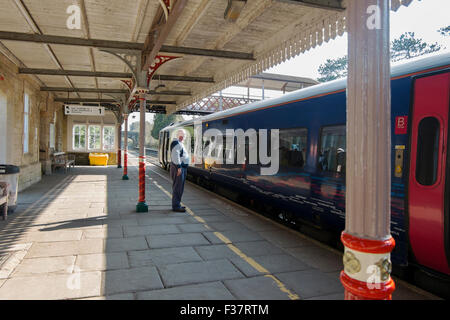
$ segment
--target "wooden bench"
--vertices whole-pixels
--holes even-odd
[[[3,220],[6,220],[7,218],[8,204],[8,200],[9,188],[8,183],[4,182],[0,182],[0,214],[1,212],[3,216]]]
[[[61,167],[64,168],[65,172],[67,172],[67,168],[74,167],[75,163],[75,158],[73,155],[69,156],[64,152],[53,153],[52,166],[52,173],[55,168]]]

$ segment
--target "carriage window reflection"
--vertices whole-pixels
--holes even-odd
[[[345,126],[330,126],[322,129],[321,136],[321,143],[320,147],[319,154],[318,166],[321,171],[325,171],[332,172],[340,174],[344,174],[346,165],[345,161],[346,159],[346,133]]]
[[[303,128],[296,128],[292,129],[279,129],[279,137],[280,141],[279,145],[280,151],[280,165],[288,167],[296,167],[300,168],[304,167],[306,160],[307,129]]]

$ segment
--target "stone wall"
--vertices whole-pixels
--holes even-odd
[[[66,121],[61,103],[54,103],[52,94],[40,91],[40,86],[37,80],[30,76],[18,74],[18,67],[5,57],[4,55],[0,54],[0,70],[3,80],[0,80],[0,95],[6,98],[6,115],[7,119],[6,126],[7,141],[5,163],[12,164],[20,167],[19,186],[19,190],[23,190],[41,179],[41,161],[44,161],[50,157],[49,143],[49,131],[50,123],[54,121],[56,116],[55,130],[56,136],[56,150],[63,151],[65,138],[64,122]],[[29,97],[29,143],[28,152],[24,154],[24,96],[26,93]]]

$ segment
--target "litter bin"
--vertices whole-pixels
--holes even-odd
[[[6,165],[0,164],[0,181],[7,182],[9,185],[8,209],[8,213],[12,213],[16,208],[17,197],[18,191],[18,178],[20,170],[18,166],[10,165]]]

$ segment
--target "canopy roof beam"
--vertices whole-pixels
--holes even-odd
[[[88,98],[55,98],[54,101],[57,102],[61,102],[69,104],[74,103],[110,103],[115,104],[118,102],[114,99],[108,99]],[[146,100],[147,104],[170,105],[175,105],[177,101],[164,101],[150,100]]]
[[[231,59],[246,60],[255,60],[252,53],[237,52],[231,51],[218,50],[202,49],[198,48],[182,47],[162,45],[160,51],[160,52],[169,53],[173,53],[190,55],[211,57]]]
[[[107,49],[111,49],[130,50],[141,51],[145,48],[143,43],[124,42],[107,40],[90,39],[60,36],[12,32],[0,31],[0,40],[18,41],[25,42],[30,42],[48,44],[79,46]],[[244,60],[254,60],[253,54],[251,53],[207,49],[188,47],[170,46],[161,46],[160,52],[210,57],[231,59]]]
[[[33,74],[44,75],[67,76],[92,77],[120,78],[132,78],[132,73],[108,72],[98,72],[75,70],[69,70],[47,69],[21,68],[19,68],[19,74]],[[156,77],[161,80],[168,81],[178,81],[195,82],[199,82],[214,83],[214,79],[209,77],[194,77],[186,76],[164,75],[157,75]]]
[[[57,87],[42,87],[41,86],[40,91],[53,92],[70,92],[91,93],[112,93],[125,94],[129,93],[129,90],[120,89],[116,89],[88,88],[77,88]]]
[[[92,93],[101,93],[124,94],[128,94],[130,90],[119,89],[85,88],[79,88],[57,87],[41,87],[40,90],[47,92],[69,92]],[[186,96],[190,96],[192,92],[186,91],[158,91],[152,90],[147,93],[153,95],[171,95]]]

